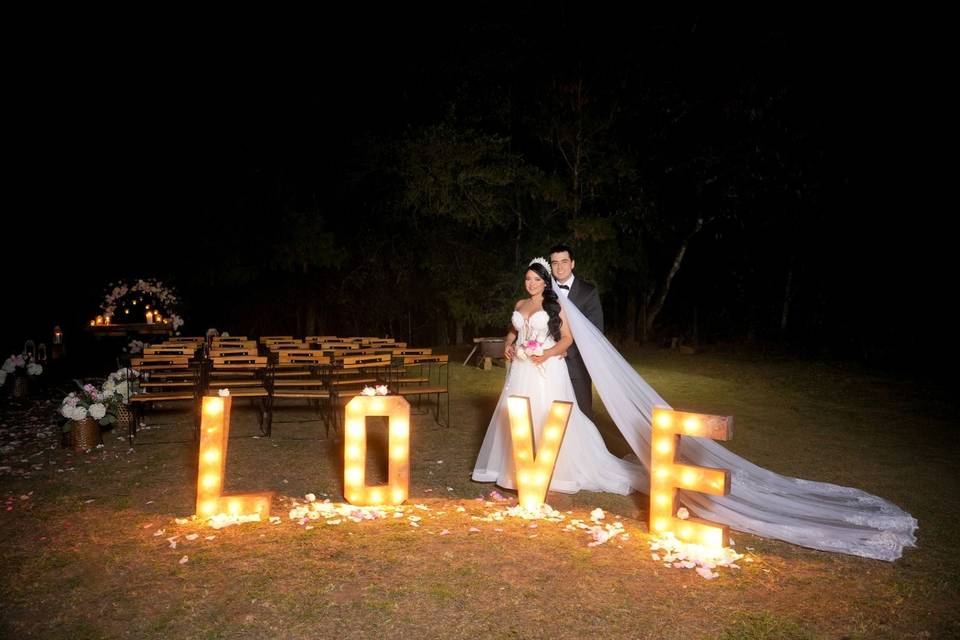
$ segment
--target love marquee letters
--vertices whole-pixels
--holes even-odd
[[[703,467],[675,462],[681,436],[707,437],[716,440],[728,440],[733,435],[733,418],[675,411],[664,407],[655,407],[653,414],[650,495],[650,531],[657,534],[673,533],[680,540],[721,548],[728,536],[726,527],[695,518],[681,519],[675,516],[676,489],[726,495],[730,489],[729,470]],[[357,395],[345,406],[344,475],[344,496],[353,505],[401,505],[409,496],[410,405],[402,396],[369,396]],[[544,503],[573,407],[572,402],[552,401],[541,436],[535,446],[529,397],[509,396],[508,408],[519,504],[529,510],[538,510]],[[198,469],[196,514],[207,519],[219,515],[268,517],[272,492],[224,495],[222,491],[226,461],[232,398],[206,395],[203,399]],[[369,416],[386,416],[389,422],[389,446],[388,481],[387,485],[367,486],[365,482],[366,442],[365,418]]]
[[[258,514],[261,520],[269,517],[271,499],[273,494],[269,492],[231,495],[223,495],[222,491],[226,465],[232,397],[206,396],[202,400],[202,412],[200,436],[196,510],[196,514],[201,517],[210,518],[219,514],[228,514],[235,517]]]
[[[675,498],[677,489],[702,492],[714,495],[728,495],[730,489],[729,470],[688,465],[675,462],[675,455],[679,449],[681,436],[705,437],[716,440],[729,440],[733,433],[733,418],[675,411],[662,407],[655,407],[653,413],[651,440],[650,499],[650,531],[658,534],[673,533],[679,540],[714,547],[722,547],[728,538],[726,527],[695,518],[681,519],[675,516]]]

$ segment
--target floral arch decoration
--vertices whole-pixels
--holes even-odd
[[[101,306],[102,315],[110,321],[114,320],[119,323],[149,322],[154,321],[171,324],[174,330],[178,330],[184,323],[183,318],[176,311],[181,299],[175,289],[158,280],[152,279],[139,279],[130,284],[124,281],[110,284]]]

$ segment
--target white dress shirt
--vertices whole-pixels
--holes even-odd
[[[571,274],[570,278],[566,282],[562,283],[557,282],[559,286],[559,284],[563,284],[571,288],[576,276]],[[569,289],[558,288],[558,293],[566,299],[569,295]]]

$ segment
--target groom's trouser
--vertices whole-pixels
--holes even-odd
[[[588,376],[584,377],[579,377],[575,378],[571,377],[571,381],[575,394],[578,408],[593,422],[592,401],[592,379]]]

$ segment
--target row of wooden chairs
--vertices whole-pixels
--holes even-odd
[[[448,359],[447,355],[433,355],[430,349],[408,349],[402,348],[353,350],[337,352],[323,349],[276,349],[263,356],[255,345],[222,346],[210,350],[208,360],[199,359],[199,346],[172,341],[145,349],[142,357],[132,359],[131,365],[142,373],[140,384],[141,392],[131,397],[134,413],[129,436],[132,445],[145,406],[158,401],[189,401],[193,403],[194,427],[198,431],[201,397],[225,388],[235,397],[246,397],[259,402],[258,420],[262,434],[272,436],[273,414],[278,402],[288,400],[306,400],[315,407],[327,430],[341,430],[342,406],[366,386],[386,383],[392,391],[413,399],[419,408],[425,399],[435,397],[434,418],[438,424],[449,426],[449,386]]]

